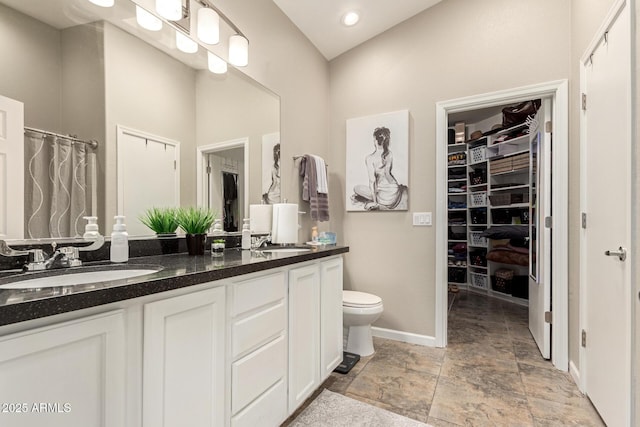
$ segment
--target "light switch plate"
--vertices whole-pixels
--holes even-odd
[[[413,215],[413,226],[431,226],[432,224],[432,213],[430,212],[414,212]]]

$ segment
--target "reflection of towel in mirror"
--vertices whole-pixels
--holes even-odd
[[[319,221],[328,221],[329,219],[328,194],[318,192],[318,187],[316,162],[312,155],[304,155],[301,159],[299,169],[299,173],[303,178],[302,200],[310,202],[310,211],[312,220]]]
[[[328,194],[328,188],[327,171],[325,162],[323,158],[315,155],[311,155],[315,161],[316,166],[317,182],[317,192],[319,193]]]

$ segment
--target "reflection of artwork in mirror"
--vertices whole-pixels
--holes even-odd
[[[347,120],[347,163],[346,186],[346,205],[348,211],[401,210],[408,210],[408,180],[409,114],[408,110],[401,111]]]
[[[530,203],[529,221],[530,225],[529,236],[530,236],[529,274],[534,281],[538,282],[539,270],[539,265],[537,261],[537,255],[539,251],[539,243],[537,236],[539,221],[537,209],[537,189],[539,188],[538,161],[538,156],[540,141],[540,132],[537,132],[535,137],[531,141],[530,154],[530,193],[529,197]]]
[[[280,166],[280,148],[279,133],[271,133],[273,134],[263,135],[262,144],[262,199],[263,203],[268,204],[281,203]]]

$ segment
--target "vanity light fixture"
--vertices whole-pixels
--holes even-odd
[[[360,17],[358,13],[354,11],[350,11],[343,15],[341,22],[346,26],[349,27],[356,25],[359,21]]]
[[[163,25],[161,20],[146,10],[137,5],[136,6],[136,21],[141,27],[150,31],[157,31],[161,30]]]
[[[248,65],[248,39],[240,34],[235,34],[229,37],[229,62],[233,65],[242,67]]]
[[[176,45],[179,50],[186,53],[194,53],[198,51],[198,44],[193,40],[179,31],[176,31]]]
[[[213,45],[219,43],[219,22],[220,18],[217,12],[208,7],[201,7],[197,13],[197,37],[204,43]]]
[[[225,74],[227,71],[227,63],[222,59],[216,55],[209,51],[208,52],[208,67],[211,72],[215,74]]]
[[[160,16],[168,20],[177,21],[183,18],[183,11],[182,0],[156,0],[155,4],[156,6],[156,10]]]
[[[92,3],[98,6],[103,7],[113,7],[115,2],[115,0],[88,0]]]

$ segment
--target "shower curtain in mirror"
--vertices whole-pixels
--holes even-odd
[[[93,151],[87,144],[58,136],[46,135],[35,132],[25,131],[25,238],[66,237],[80,237],[84,232],[84,216],[90,216],[92,187],[91,179],[95,162]]]

